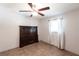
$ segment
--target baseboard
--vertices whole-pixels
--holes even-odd
[[[57,48],[59,48],[49,43],[42,40],[39,41],[42,42],[43,42],[50,45],[55,47]],[[63,49],[62,48],[62,50],[63,50]]]
[[[13,47],[5,49],[0,51],[0,53],[3,52],[8,51],[19,47],[17,46],[15,47]]]
[[[39,42],[43,42],[47,44],[51,44],[42,40],[39,40]]]
[[[79,56],[79,54],[73,52],[66,49],[64,49],[64,50],[76,55],[77,56]]]

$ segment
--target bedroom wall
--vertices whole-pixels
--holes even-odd
[[[72,11],[71,11],[67,13],[65,13],[61,15],[59,15],[59,16],[63,16],[64,23],[65,27],[64,25],[65,29],[65,50],[67,50],[74,53],[79,55],[79,9],[77,9]],[[42,19],[40,22],[40,28],[39,26],[40,30],[40,40],[41,40],[48,43],[50,42],[49,37],[49,32],[48,27],[49,29],[48,24],[48,20],[52,19],[53,18],[55,18],[53,17],[48,19]],[[58,17],[58,16],[54,16],[57,17]]]
[[[15,12],[16,11],[11,11],[14,9],[6,7],[5,6],[4,4],[0,4],[0,52],[4,51],[15,48],[19,46],[19,26],[38,26],[38,20],[35,18],[26,17]]]
[[[74,53],[78,54],[79,56],[79,9],[76,10],[71,12],[70,12],[64,15],[65,29],[65,49]]]
[[[48,25],[49,27],[48,23],[48,19],[41,19],[39,22],[39,40],[49,43],[49,28]]]

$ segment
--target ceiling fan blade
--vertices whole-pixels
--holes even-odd
[[[27,10],[21,10],[18,12],[31,12],[33,11]]]
[[[28,3],[28,5],[32,8],[33,7],[32,3]]]
[[[42,11],[50,9],[49,7],[45,7],[45,8],[38,9],[38,11]]]
[[[43,16],[45,15],[39,12],[37,12],[39,15]]]

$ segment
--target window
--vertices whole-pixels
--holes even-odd
[[[58,32],[59,31],[60,21],[61,20],[52,20],[49,22],[50,32]]]

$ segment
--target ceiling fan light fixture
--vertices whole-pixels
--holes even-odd
[[[32,12],[33,15],[36,16],[39,14],[36,12]]]

